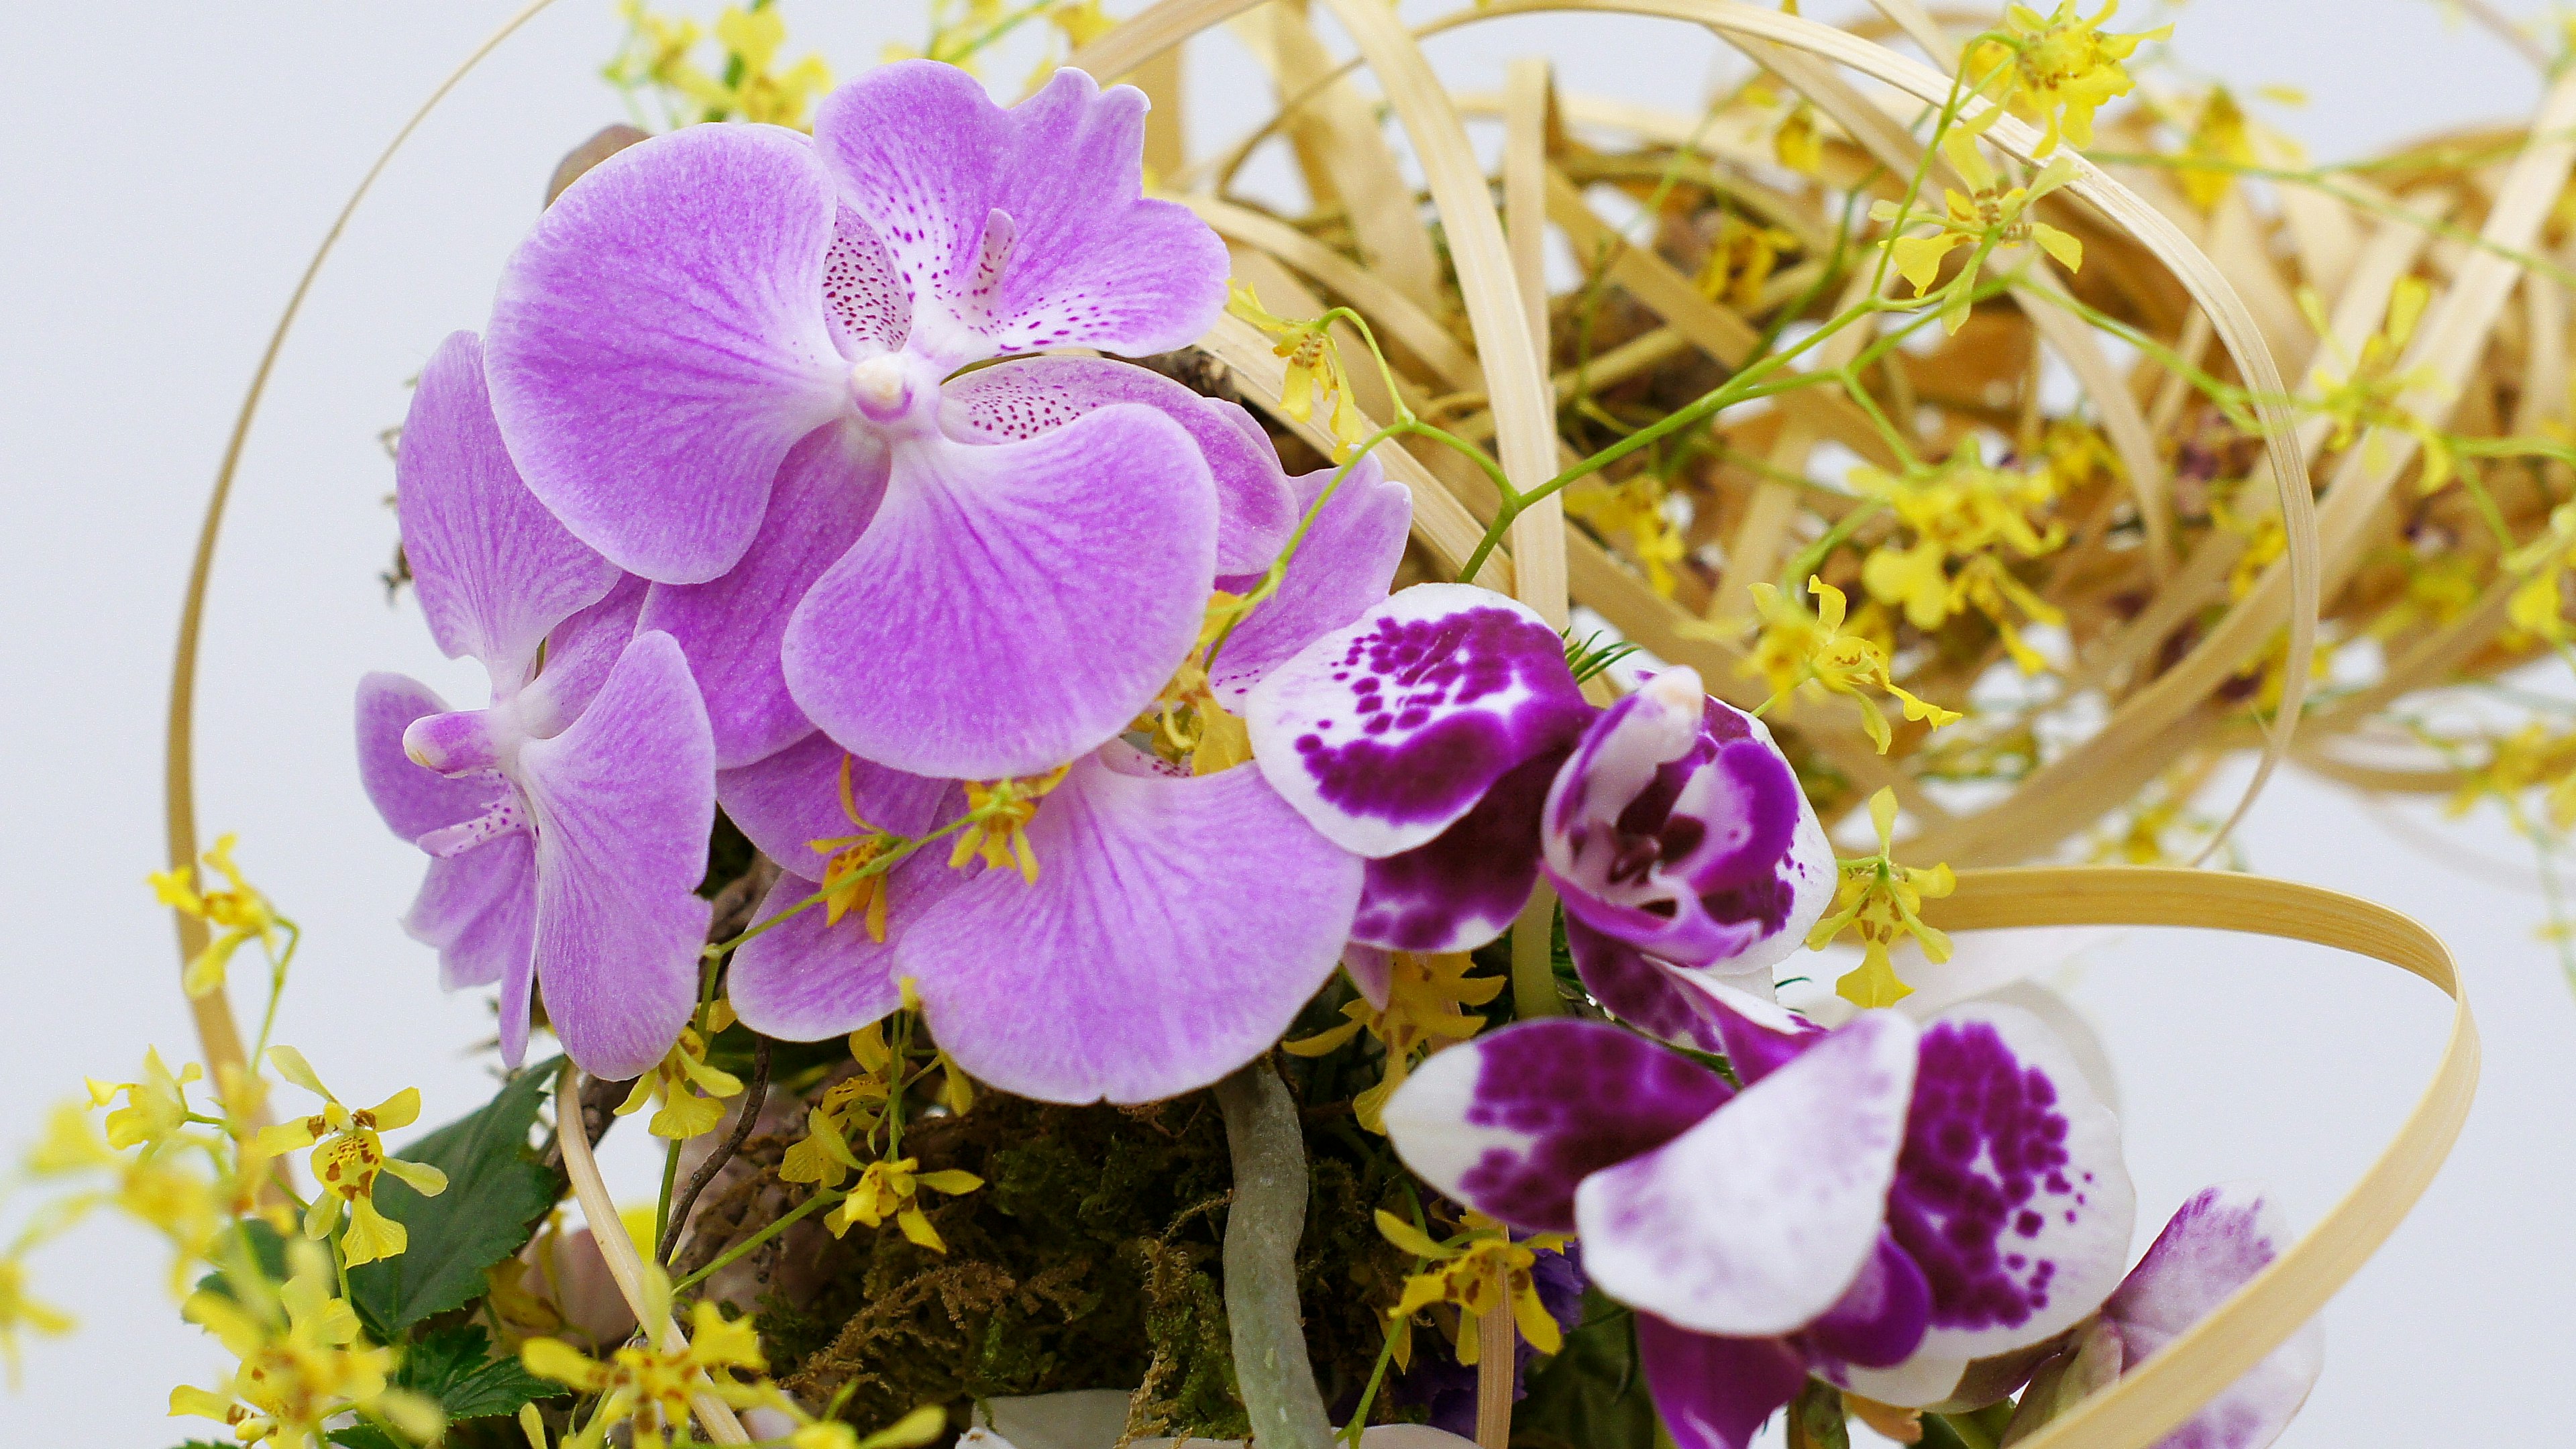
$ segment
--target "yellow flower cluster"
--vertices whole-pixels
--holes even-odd
[[[649,13],[642,0],[625,0],[621,8],[631,28],[627,48],[606,70],[607,80],[625,90],[653,88],[694,105],[698,121],[742,120],[804,129],[812,102],[831,88],[831,73],[819,55],[810,53],[783,69],[777,68],[785,42],[785,23],[769,0],[756,0],[748,9],[729,5],[714,22],[713,35],[724,55],[715,75],[699,67],[691,58],[705,34],[692,18],[666,19]]]
[[[1922,899],[1947,896],[1955,887],[1955,878],[1946,863],[1926,869],[1901,866],[1892,860],[1892,830],[1898,807],[1893,790],[1883,788],[1870,799],[1869,808],[1879,847],[1874,855],[1841,861],[1834,902],[1806,939],[1809,949],[1821,949],[1849,930],[1860,936],[1864,949],[1864,964],[1837,980],[1836,994],[1863,1008],[1892,1006],[1912,991],[1893,970],[1889,947],[1898,939],[1911,937],[1919,942],[1927,959],[1936,964],[1947,961],[1951,950],[1946,934],[1922,922],[1919,913]]]
[[[1890,747],[1893,733],[1883,713],[1864,690],[1865,685],[1896,697],[1907,719],[1925,721],[1936,729],[1956,721],[1961,715],[1922,700],[1892,681],[1888,655],[1882,644],[1860,634],[1844,632],[1847,596],[1817,576],[1811,576],[1807,586],[1818,602],[1813,614],[1797,599],[1764,582],[1750,586],[1760,615],[1760,631],[1740,672],[1765,679],[1773,692],[1755,712],[1760,714],[1806,686],[1852,698],[1862,713],[1864,727],[1882,755]]]
[[[2008,5],[2001,29],[1969,47],[1962,64],[1962,76],[1982,94],[2005,101],[2013,110],[2043,125],[2045,134],[2035,154],[2047,157],[2063,138],[2080,148],[2092,144],[2092,120],[2099,107],[2134,88],[2124,64],[2144,41],[2169,37],[2170,25],[2139,33],[2106,33],[2099,28],[2116,13],[2117,0],[2109,0],[2089,19],[2078,12],[2076,0],[2063,0],[2047,17],[2021,4]]]
[[[1659,597],[1672,598],[1676,585],[1675,567],[1684,560],[1688,543],[1666,507],[1667,489],[1662,479],[1651,473],[1640,473],[1618,481],[1605,481],[1595,474],[1572,485],[1563,494],[1564,511],[1612,539],[1625,536],[1629,554],[1645,571],[1649,585]]]
[[[964,785],[970,822],[959,834],[947,864],[957,869],[978,858],[989,869],[1015,868],[1030,884],[1036,881],[1040,865],[1025,833],[1043,798],[1064,780],[1071,766],[1059,766],[1044,774],[993,781],[970,781]]]
[[[2514,628],[2526,634],[2558,645],[2567,641],[2570,633],[2564,614],[2562,580],[2571,566],[2576,566],[2576,503],[2558,505],[2551,513],[2547,531],[2502,560],[2506,571],[2523,575],[2523,581],[2508,599],[2508,617]]]
[[[1388,1316],[1397,1368],[1409,1368],[1411,1328],[1416,1315],[1435,1305],[1449,1305],[1457,1310],[1456,1359],[1469,1367],[1478,1363],[1481,1320],[1486,1313],[1508,1311],[1522,1336],[1543,1354],[1554,1354],[1563,1346],[1560,1328],[1536,1292],[1534,1272],[1537,1250],[1562,1250],[1568,1238],[1561,1234],[1537,1234],[1515,1241],[1501,1224],[1470,1211],[1465,1217],[1466,1232],[1447,1241],[1435,1240],[1421,1229],[1380,1208],[1374,1217],[1381,1234],[1403,1251],[1439,1266],[1407,1278],[1401,1300]]]
[[[351,1410],[392,1424],[411,1439],[425,1443],[438,1437],[445,1423],[436,1403],[388,1385],[393,1352],[366,1342],[354,1309],[330,1291],[332,1272],[327,1255],[316,1243],[298,1242],[289,1246],[292,1274],[273,1294],[252,1293],[249,1302],[208,1288],[189,1297],[184,1316],[210,1330],[239,1363],[228,1379],[215,1390],[184,1386],[172,1390],[169,1413],[224,1422],[243,1443],[274,1442],[281,1449],[318,1449],[328,1441],[325,1422]]]
[[[1865,465],[1852,471],[1855,488],[1887,503],[1913,542],[1901,546],[1894,537],[1878,545],[1865,559],[1861,579],[1873,598],[1902,611],[1916,629],[1932,631],[1962,610],[1974,610],[1993,623],[2009,653],[2026,675],[2041,672],[2046,662],[2021,639],[2014,614],[2045,625],[2063,622],[2063,614],[2016,580],[1993,551],[2006,546],[2026,560],[2054,550],[2064,542],[2063,528],[2052,521],[2043,529],[2032,516],[2056,500],[2053,470],[2004,470],[1985,465],[1974,440],[1968,440],[1945,463],[1899,477]]]
[[[1282,410],[1295,421],[1308,422],[1319,404],[1330,404],[1330,430],[1336,442],[1334,462],[1349,462],[1369,434],[1351,394],[1348,376],[1338,345],[1330,334],[1330,316],[1298,322],[1267,311],[1251,288],[1230,281],[1227,311],[1274,339],[1274,354],[1288,361],[1280,402]]]
[[[807,1135],[787,1150],[779,1173],[783,1180],[835,1191],[852,1170],[860,1177],[824,1221],[837,1238],[855,1224],[873,1229],[892,1217],[909,1241],[945,1253],[945,1246],[920,1205],[919,1194],[925,1189],[953,1196],[978,1190],[983,1180],[959,1169],[919,1173],[917,1158],[899,1157],[900,1123],[896,1108],[910,1083],[909,1018],[905,1016],[896,1042],[890,1045],[877,1022],[851,1033],[849,1045],[859,1071],[830,1085],[807,1113]],[[974,1093],[966,1077],[941,1053],[934,1053],[931,1066],[944,1072],[939,1103],[959,1115],[970,1109]],[[886,1133],[884,1156],[864,1162],[855,1149],[863,1145],[875,1154],[880,1129]],[[906,1012],[919,1009],[906,982]]]
[[[2325,345],[2310,373],[2310,392],[2294,400],[2304,410],[2331,420],[2333,426],[2324,446],[2330,451],[2349,447],[2358,433],[2370,430],[2363,447],[2366,465],[2376,470],[2386,465],[2382,430],[2406,432],[2416,438],[2424,451],[2418,486],[2425,495],[2440,490],[2456,475],[2456,461],[2449,439],[2401,401],[2407,393],[2442,388],[2439,372],[2426,363],[2400,372],[2398,366],[2431,297],[2428,283],[2411,275],[2394,284],[2381,330],[2365,340],[2358,356],[2350,356],[2334,341],[2322,300],[2312,289],[2301,288],[2296,299],[2303,314]]]
[[[1950,251],[1961,246],[1970,248],[1967,266],[1940,315],[1945,329],[1954,334],[1965,321],[1983,256],[1994,245],[2032,243],[2072,273],[2081,269],[2081,241],[2063,230],[2036,220],[2030,211],[2040,199],[2071,182],[2077,174],[2073,162],[2063,157],[2049,163],[2027,186],[2006,187],[1977,146],[1977,137],[1999,113],[1989,110],[1975,121],[1954,126],[1943,135],[1940,150],[1969,189],[1967,195],[1945,187],[1943,211],[1933,214],[1911,211],[1888,199],[1872,203],[1870,217],[1892,226],[1886,245],[1891,262],[1920,298],[1931,290]],[[1906,229],[1928,221],[1934,229],[1925,235],[1902,235]]]
[[[1418,1052],[1425,1055],[1445,1044],[1470,1038],[1480,1030],[1486,1018],[1465,1014],[1464,1007],[1482,1005],[1496,998],[1507,982],[1502,976],[1470,977],[1471,958],[1463,953],[1432,955],[1397,951],[1392,956],[1387,1008],[1379,1010],[1361,996],[1343,1006],[1346,1022],[1316,1035],[1281,1044],[1291,1054],[1316,1058],[1337,1049],[1365,1030],[1385,1047],[1385,1066],[1381,1082],[1356,1096],[1353,1105],[1358,1122],[1368,1130],[1384,1136],[1382,1113],[1386,1102],[1407,1078]]]
[[[242,945],[257,939],[269,956],[274,970],[281,962],[281,936],[291,936],[295,927],[276,914],[265,897],[248,883],[232,858],[237,836],[228,833],[220,837],[202,859],[227,882],[222,889],[201,889],[191,867],[184,864],[146,878],[161,903],[185,915],[205,921],[212,931],[210,942],[187,964],[182,984],[190,998],[202,998],[223,988],[230,959]]]

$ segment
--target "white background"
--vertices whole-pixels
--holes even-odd
[[[0,992],[8,1055],[0,1144],[32,1137],[41,1103],[132,1072],[146,1043],[191,1050],[166,923],[140,882],[161,860],[160,744],[171,637],[205,490],[256,355],[301,266],[368,160],[441,75],[507,13],[500,3],[91,2],[7,8],[10,115],[0,145],[0,651],[0,877],[8,891]],[[435,1122],[483,1099],[488,1003],[438,993],[431,959],[393,926],[421,870],[417,852],[386,835],[358,790],[348,736],[351,687],[365,669],[404,669],[471,703],[480,682],[432,649],[408,600],[389,608],[375,578],[394,548],[390,466],[375,435],[401,418],[407,380],[448,330],[479,326],[500,261],[532,217],[556,157],[620,111],[594,74],[620,35],[608,0],[562,0],[468,80],[396,163],[316,286],[249,447],[208,605],[198,752],[204,830],[241,832],[241,861],[310,936],[281,1030],[353,1101],[420,1085]],[[2565,1235],[2576,1089],[2576,1000],[2533,931],[2540,907],[2478,862],[2524,858],[2491,818],[2444,828],[2432,853],[2404,842],[2353,800],[2296,777],[2275,785],[2242,837],[2255,868],[2370,896],[2422,916],[2458,948],[2489,1047],[2480,1101],[2452,1162],[2414,1215],[2330,1310],[2327,1374],[2286,1444],[2529,1443],[2558,1428],[2576,1284]],[[2447,1013],[2431,989],[2388,969],[2315,950],[2185,933],[2140,934],[2089,955],[2070,985],[2116,1055],[2146,1235],[2192,1189],[2223,1177],[2265,1177],[2303,1226],[2328,1207],[2395,1128],[2430,1069]],[[2305,87],[2314,103],[2277,117],[2327,159],[2355,155],[2443,125],[2527,114],[2538,83],[2501,45],[2411,0],[2200,0],[2180,12],[2179,56],[2201,73]],[[171,1314],[159,1250],[139,1234],[95,1224],[36,1258],[36,1291],[81,1308],[83,1335],[28,1345],[24,1396],[3,1408],[14,1441],[159,1448],[203,1427],[161,1419],[168,1386],[214,1373],[221,1355]],[[1520,19],[1436,43],[1435,56],[1467,85],[1493,86],[1508,56],[1547,50],[1566,86],[1688,106],[1720,59],[1715,41],[1668,24]],[[794,43],[822,45],[845,77],[919,22],[911,0],[785,0]],[[1264,102],[1241,57],[1220,40],[1195,51],[1192,124],[1202,146],[1232,135]],[[610,1138],[623,1191],[650,1192],[639,1133]]]

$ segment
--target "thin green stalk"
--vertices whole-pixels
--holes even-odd
[[[692,1287],[761,1246],[819,1208],[836,1204],[846,1197],[847,1193],[818,1191],[803,1203],[699,1269],[676,1281],[672,1287],[675,1293]]]
[[[1554,929],[1558,898],[1548,882],[1541,880],[1511,930],[1511,981],[1516,1014],[1520,1020],[1534,1020],[1567,1013],[1567,1006],[1558,991],[1554,971]]]
[[[673,1138],[667,1146],[657,1201],[651,1245],[665,1242],[682,1141]]]

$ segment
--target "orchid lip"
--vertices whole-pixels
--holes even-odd
[[[523,807],[515,786],[481,815],[421,835],[413,843],[433,858],[446,859],[460,855],[492,840],[524,831],[533,833],[530,819]]]
[[[937,368],[909,350],[874,355],[852,362],[848,375],[849,397],[857,415],[887,435],[917,435],[935,433],[941,378]]]

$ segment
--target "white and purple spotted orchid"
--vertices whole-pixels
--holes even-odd
[[[1421,585],[1398,594],[1275,670],[1250,697],[1248,717],[1256,758],[1276,789],[1331,841],[1368,859],[1367,889],[1352,934],[1362,946],[1422,952],[1467,951],[1507,930],[1544,872],[1564,898],[1570,944],[1587,988],[1615,1013],[1665,1037],[1715,1045],[1703,994],[1679,977],[1712,975],[1769,995],[1769,967],[1793,950],[1829,902],[1836,873],[1829,841],[1763,724],[1705,694],[1694,670],[1668,669],[1604,712],[1586,702],[1565,660],[1563,638],[1525,605],[1468,585]]]
[[[1035,872],[951,864],[945,841],[911,854],[882,876],[883,898],[804,909],[746,941],[731,958],[728,995],[744,1022],[768,1036],[811,1041],[851,1030],[893,1010],[909,977],[940,1046],[968,1073],[1016,1095],[1062,1102],[1154,1100],[1208,1084],[1269,1048],[1335,967],[1360,893],[1360,862],[1312,830],[1253,768],[1194,775],[1120,739],[1083,754],[1043,797],[1023,830]],[[718,792],[731,819],[787,871],[759,910],[762,923],[797,907],[889,837],[916,837],[959,814],[960,786],[872,766],[819,734],[763,760],[722,773]],[[1382,598],[1405,546],[1410,495],[1362,461],[1324,504],[1271,596],[1242,619],[1209,670],[1208,691],[1218,701],[1240,701],[1273,666]],[[1329,469],[1279,484],[1304,508],[1315,504],[1333,475]]]
[[[1007,112],[955,67],[911,61],[879,68],[822,102],[812,137],[754,124],[693,126],[620,151],[565,191],[508,265],[490,327],[488,372],[499,424],[530,486],[576,536],[655,585],[643,622],[681,640],[710,704],[721,764],[747,765],[819,726],[854,755],[922,776],[987,780],[1042,773],[1104,745],[1154,698],[1195,645],[1212,581],[1265,566],[1296,523],[1290,496],[1246,455],[1267,442],[1177,383],[1116,361],[1036,356],[960,375],[957,369],[1005,354],[1069,346],[1145,355],[1194,341],[1222,307],[1227,260],[1217,237],[1181,205],[1141,197],[1142,93],[1067,70]]]
[[[1720,986],[1710,991],[1740,1091],[1700,1064],[1610,1024],[1562,1020],[1519,1024],[1433,1056],[1386,1106],[1385,1124],[1404,1161],[1441,1192],[1520,1229],[1579,1233],[1594,1286],[1637,1309],[1640,1354],[1650,1389],[1680,1449],[1737,1449],[1815,1373],[1879,1402],[1926,1406],[1951,1397],[1972,1362],[2045,1343],[2095,1312],[2120,1279],[2135,1208],[2114,1122],[2045,1028],[2011,1008],[1969,1007],[1921,1028],[1895,1012],[1873,1011],[1828,1034],[1758,999]]]
[[[452,711],[429,688],[400,675],[369,674],[357,693],[357,734],[362,780],[387,825],[433,857],[405,929],[439,951],[448,988],[500,983],[503,1056],[514,1067],[524,1058],[532,986],[541,984],[551,1026],[582,1069],[609,1080],[637,1075],[664,1055],[693,1007],[709,906],[697,897],[714,809],[710,726],[681,650],[667,635],[634,630],[644,588],[570,535],[522,485],[491,417],[476,338],[454,334],[425,367],[402,434],[397,469],[401,530],[418,597],[441,650],[486,666],[492,702],[482,710]]]

